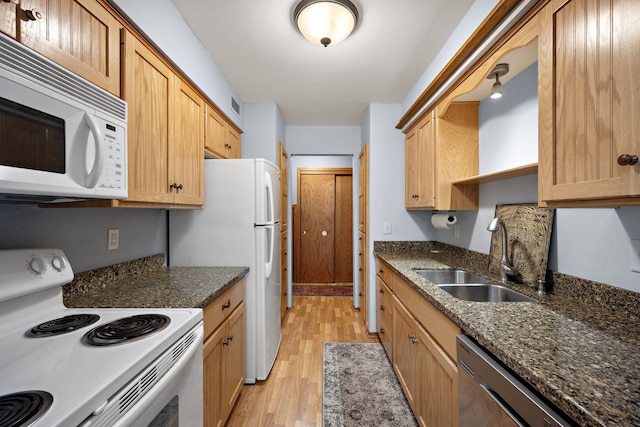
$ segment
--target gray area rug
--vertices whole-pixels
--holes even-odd
[[[418,426],[387,356],[381,344],[331,343],[324,342],[323,355],[323,427],[352,426]]]

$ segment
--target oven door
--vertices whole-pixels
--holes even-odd
[[[181,427],[201,426],[203,422],[203,342],[204,328],[201,321],[194,329],[157,359],[139,375],[80,425],[84,427],[123,427],[127,426],[146,427]],[[173,365],[164,372],[166,364]]]

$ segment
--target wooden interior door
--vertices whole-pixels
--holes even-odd
[[[318,175],[314,174],[308,175],[300,175],[300,188],[299,199],[301,223],[300,225],[301,275],[302,282],[309,283],[325,283],[334,281],[334,250],[335,228],[334,220],[335,210],[335,176],[331,174]]]
[[[296,283],[332,283],[353,281],[353,203],[352,170],[348,168],[335,168],[331,169],[298,169],[298,204],[293,206],[293,278]]]
[[[335,175],[336,186],[335,203],[335,215],[334,270],[334,282],[353,282],[353,276],[353,197],[352,176],[342,175]]]

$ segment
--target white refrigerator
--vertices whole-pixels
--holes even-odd
[[[279,348],[281,336],[280,308],[280,175],[277,166],[264,159],[206,159],[204,168],[205,184],[205,206],[203,210],[171,211],[169,217],[169,265],[174,266],[249,266],[246,284],[246,384],[266,379],[273,365]]]

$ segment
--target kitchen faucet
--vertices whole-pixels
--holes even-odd
[[[497,232],[499,225],[502,233],[502,258],[500,262],[499,272],[500,274],[500,279],[502,283],[506,283],[508,276],[514,277],[520,275],[519,271],[515,268],[509,259],[507,253],[507,244],[506,229],[503,223],[500,219],[496,217],[491,222],[486,229],[492,233],[496,231]]]

